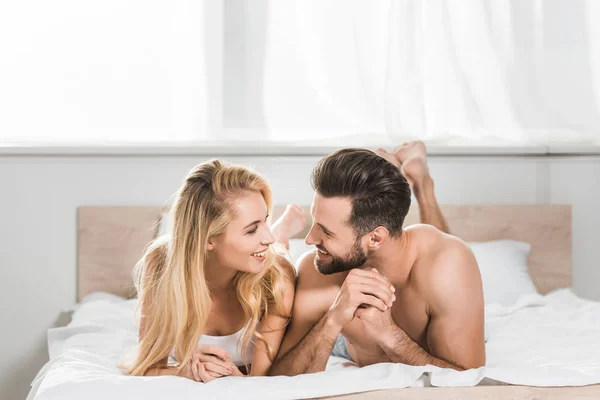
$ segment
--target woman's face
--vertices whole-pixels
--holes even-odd
[[[221,266],[249,273],[257,273],[263,270],[266,251],[274,241],[273,237],[267,224],[267,206],[263,197],[260,193],[252,192],[247,192],[240,197],[232,204],[234,217],[227,227],[225,233],[214,240],[209,248],[213,252],[214,260]]]

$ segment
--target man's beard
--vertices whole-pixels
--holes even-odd
[[[367,258],[361,246],[360,238],[357,238],[349,254],[344,258],[332,255],[330,252],[329,256],[332,260],[326,263],[321,259],[315,258],[315,264],[319,272],[325,275],[348,271],[355,268],[363,266],[367,260]]]

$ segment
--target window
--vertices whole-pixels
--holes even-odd
[[[466,2],[425,2],[418,0],[222,0],[122,1],[84,2],[72,0],[42,1],[3,3],[0,7],[0,138],[4,142],[186,142],[190,141],[308,143],[358,145],[422,139],[450,139],[532,141],[597,139],[600,128],[600,5],[595,1],[477,0]]]

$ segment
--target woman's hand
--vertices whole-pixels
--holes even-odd
[[[235,376],[242,377],[246,376],[241,372],[235,364],[233,366],[233,371],[230,376]]]
[[[207,383],[219,377],[231,375],[239,371],[231,360],[231,356],[225,351],[215,346],[207,345],[199,345],[182,371],[184,376],[195,381]]]

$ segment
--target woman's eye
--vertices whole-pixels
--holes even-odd
[[[257,228],[254,228],[253,230],[246,232],[251,235],[256,233],[257,232]]]

